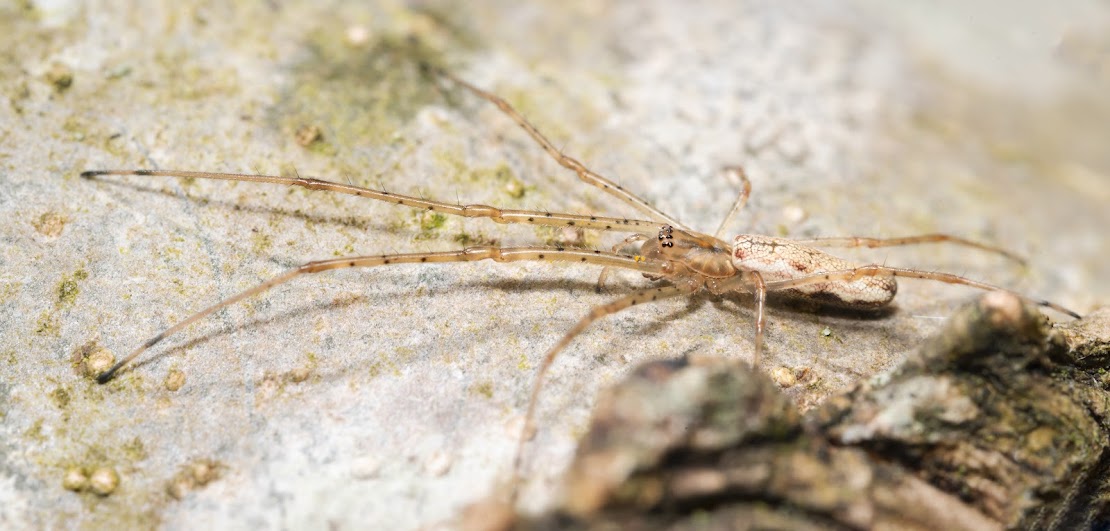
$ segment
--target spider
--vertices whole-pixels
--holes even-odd
[[[593,308],[545,353],[535,375],[514,460],[510,503],[516,499],[523,453],[545,377],[558,355],[594,321],[637,305],[692,294],[704,290],[714,295],[737,293],[753,296],[755,302],[753,367],[759,366],[763,348],[766,296],[771,292],[825,306],[854,310],[877,310],[888,306],[897,293],[897,277],[916,278],[1010,293],[1028,301],[1079,319],[1080,315],[1050,301],[1033,299],[1007,289],[953,274],[873,264],[858,266],[823,251],[818,247],[881,247],[931,243],[950,243],[993,253],[1021,262],[1021,258],[1003,249],[944,233],[882,239],[854,237],[791,239],[751,234],[739,234],[729,241],[722,238],[725,227],[746,204],[752,189],[742,167],[726,168],[742,185],[732,208],[713,235],[697,232],[561,151],[505,100],[435,66],[421,65],[427,72],[497,106],[563,167],[573,171],[584,182],[637,208],[648,220],[502,208],[479,204],[461,205],[313,178],[174,170],[92,170],[81,173],[84,179],[107,175],[177,177],[267,183],[354,195],[412,208],[458,216],[488,218],[498,223],[519,223],[631,234],[609,251],[545,246],[508,247],[476,246],[454,251],[353,256],[308,262],[199,311],[156,334],[96,378],[101,385],[111,380],[119,370],[151,347],[215,312],[302,276],[339,269],[403,264],[448,263],[488,260],[499,262],[537,261],[583,263],[602,267],[599,286],[612,268],[636,271],[656,284]]]

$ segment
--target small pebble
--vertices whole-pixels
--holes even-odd
[[[219,467],[217,463],[206,460],[201,460],[189,464],[189,471],[196,484],[202,486],[207,484],[219,477]]]
[[[510,179],[505,185],[505,191],[511,196],[518,199],[524,196],[526,192],[524,185],[519,181],[515,179]]]
[[[183,499],[193,488],[195,484],[189,477],[182,475],[177,475],[167,483],[166,492],[172,497],[177,500]]]
[[[101,467],[93,471],[89,478],[89,484],[91,491],[101,496],[107,496],[113,493],[119,485],[120,479],[118,474],[114,469],[107,467]]]
[[[433,453],[426,463],[425,468],[426,472],[433,476],[441,476],[447,473],[453,464],[450,456],[446,452],[438,451]]]
[[[794,386],[797,381],[794,371],[785,367],[777,367],[771,370],[770,374],[773,381],[782,388],[789,388]]]
[[[89,478],[81,468],[77,467],[71,467],[65,471],[65,474],[63,478],[63,487],[68,490],[78,492],[88,487],[89,483]]]
[[[86,374],[90,377],[97,377],[111,367],[116,361],[113,353],[106,349],[100,348],[88,355],[84,362]]]
[[[216,461],[201,459],[188,464],[175,475],[166,485],[166,492],[175,499],[180,500],[187,496],[190,492],[219,478],[222,466]]]
[[[178,369],[170,369],[164,381],[164,386],[168,391],[175,392],[182,388],[186,380],[185,373]]]
[[[311,370],[306,367],[302,367],[293,369],[289,373],[289,380],[295,383],[299,383],[303,382],[307,380],[311,374]]]
[[[62,231],[67,221],[65,217],[55,212],[52,211],[44,213],[36,220],[32,224],[39,233],[51,238],[57,237]]]
[[[323,137],[323,133],[320,127],[311,123],[310,125],[304,125],[297,129],[294,135],[295,141],[301,146],[306,147],[322,139]]]
[[[60,63],[54,63],[44,74],[45,79],[54,86],[55,90],[62,92],[69,88],[72,84],[74,80],[74,74],[72,69]]]

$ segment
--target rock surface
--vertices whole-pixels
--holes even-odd
[[[467,245],[549,243],[608,248],[622,238],[440,217],[358,198],[246,183],[144,178],[80,179],[87,168],[159,168],[301,174],[459,202],[629,216],[637,213],[560,169],[492,106],[456,91],[436,88],[412,66],[411,35],[462,77],[508,98],[565,150],[696,229],[714,231],[737,194],[718,168],[743,163],[754,181],[752,200],[730,230],[802,237],[826,235],[894,236],[943,231],[1000,245],[1030,258],[1026,269],[990,255],[944,246],[842,252],[849,259],[950,271],[1019,290],[1086,313],[1110,299],[1109,214],[1107,7],[1095,0],[1023,8],[1010,2],[932,3],[928,14],[883,2],[631,2],[607,7],[596,2],[421,2],[93,3],[61,0],[0,3],[0,521],[7,527],[190,527],[202,520],[230,527],[416,527],[447,520],[504,487],[537,359],[590,308],[646,282],[637,275],[615,274],[608,294],[595,293],[596,268],[549,264],[417,266],[338,272],[298,280],[171,336],[108,386],[95,384],[86,372],[109,357],[119,358],[188,314],[309,260],[347,255],[456,249]],[[689,355],[748,361],[753,351],[751,301],[703,297],[646,305],[602,321],[577,339],[553,368],[528,456],[524,509],[549,507],[598,393],[640,363]],[[772,308],[764,363],[801,411],[899,363],[975,290],[906,281],[891,315],[873,319]],[[108,496],[65,490],[67,471],[115,470],[120,482]],[[180,489],[182,471],[197,463],[218,463],[219,477]]]

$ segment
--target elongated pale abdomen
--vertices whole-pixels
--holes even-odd
[[[814,248],[800,245],[789,240],[759,235],[739,235],[733,241],[732,264],[739,269],[759,272],[767,282],[791,279],[825,272],[849,270],[858,266],[847,261]],[[894,297],[897,291],[897,285],[893,276],[887,275],[861,276],[851,281],[835,281],[805,285],[783,291],[788,295],[829,305],[857,309],[873,309],[887,305]]]

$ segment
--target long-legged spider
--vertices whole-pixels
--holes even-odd
[[[594,321],[639,304],[707,290],[714,295],[736,292],[753,295],[755,303],[754,350],[752,364],[758,367],[763,347],[765,298],[768,292],[781,292],[786,296],[840,308],[870,310],[887,306],[897,293],[896,277],[917,278],[1011,293],[1025,300],[1079,318],[1076,313],[1049,301],[1032,299],[1013,291],[953,274],[872,264],[857,267],[816,247],[879,247],[946,242],[1022,260],[1005,250],[943,233],[885,239],[852,237],[796,240],[749,234],[735,235],[731,244],[720,238],[729,221],[744,207],[752,188],[741,167],[728,168],[743,184],[734,205],[713,236],[689,228],[624,188],[563,153],[506,101],[443,70],[426,66],[431,72],[492,103],[517,124],[560,165],[575,172],[582,181],[628,203],[645,214],[649,220],[499,208],[485,205],[460,205],[312,178],[170,170],[94,170],[81,173],[87,178],[103,175],[162,176],[270,183],[355,195],[418,209],[459,216],[489,218],[496,222],[575,227],[590,230],[633,233],[610,251],[541,246],[515,247],[477,246],[455,251],[354,256],[309,262],[201,310],[152,337],[98,377],[99,384],[109,382],[119,370],[154,345],[216,311],[306,274],[339,269],[399,264],[468,262],[487,259],[499,262],[533,261],[574,262],[602,266],[602,280],[608,268],[620,268],[639,272],[660,285],[627,294],[607,304],[595,307],[545,353],[535,376],[514,460],[511,499],[515,501],[524,447],[546,373],[561,352]],[[636,253],[620,252],[638,244]]]

